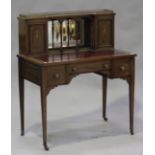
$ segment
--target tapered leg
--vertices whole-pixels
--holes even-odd
[[[132,59],[131,68],[131,74],[128,81],[129,85],[129,111],[130,125],[130,134],[133,135],[134,133],[134,91],[135,87],[134,89],[135,83],[135,59]]]
[[[131,78],[129,82],[129,111],[130,125],[130,134],[133,135],[134,133],[134,78]]]
[[[24,134],[24,79],[23,78],[19,76],[19,91],[20,105],[20,113],[21,127],[21,136],[25,135]]]
[[[18,73],[19,87],[19,100],[20,104],[19,102],[20,110],[20,115],[21,129],[21,136],[25,135],[24,134],[24,78],[22,76],[22,64],[20,59],[18,59]]]
[[[102,89],[103,93],[103,98],[102,96],[103,102],[103,118],[106,122],[108,120],[106,116],[106,106],[107,102],[106,104],[107,100],[107,77],[106,76],[102,76],[102,87],[103,91]]]
[[[41,86],[41,103],[42,117],[42,122],[43,136],[43,142],[44,148],[45,150],[49,150],[49,149],[47,145],[47,105],[46,98],[46,94],[43,88]]]

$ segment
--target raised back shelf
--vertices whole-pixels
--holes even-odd
[[[54,13],[30,14],[19,15],[18,20],[19,18],[19,49],[20,53],[25,54],[30,54],[34,55],[36,54],[47,53],[50,51],[54,51],[58,50],[62,51],[67,50],[71,48],[79,51],[83,48],[97,49],[100,48],[108,48],[106,47],[113,48],[114,46],[114,17],[115,13],[110,10],[96,10],[90,11],[81,12],[81,11]]]

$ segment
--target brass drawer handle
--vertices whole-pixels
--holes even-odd
[[[56,79],[59,79],[60,78],[60,74],[58,73],[56,73],[55,76]]]
[[[72,68],[72,72],[74,72],[78,70],[76,69],[78,68],[74,67]]]
[[[104,69],[109,69],[110,68],[109,63],[108,65],[107,63],[103,65]]]
[[[121,71],[125,71],[126,70],[125,66],[121,66],[120,69]]]

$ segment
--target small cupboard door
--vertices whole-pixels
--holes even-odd
[[[95,40],[96,40],[95,42],[96,48],[113,47],[114,47],[114,15],[104,15],[100,16],[96,16],[95,25]]]
[[[33,22],[35,23],[30,23],[29,26],[29,52],[32,54],[34,54],[46,52],[46,42],[47,38],[46,37],[47,33],[46,35],[46,23],[44,22]]]

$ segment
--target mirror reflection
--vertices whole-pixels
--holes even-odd
[[[84,29],[84,20],[76,21],[72,19],[67,19],[69,20],[64,20],[60,22],[59,20],[54,20],[48,21],[48,48],[50,49],[54,48],[69,47],[82,46],[84,41],[84,36],[82,36]]]

